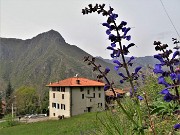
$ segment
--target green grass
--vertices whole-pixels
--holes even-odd
[[[95,124],[96,118],[96,113],[87,113],[81,115],[75,116],[71,118],[60,120],[52,120],[40,122],[32,123],[22,123],[18,125],[10,127],[5,127],[5,121],[4,123],[0,123],[0,135],[76,135],[85,134],[88,132],[96,130],[96,122]]]

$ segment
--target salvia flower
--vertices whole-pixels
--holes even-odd
[[[165,94],[169,93],[169,90],[165,88],[165,89],[160,92],[160,94]]]
[[[167,87],[171,85],[169,84],[165,81],[165,80],[163,76],[160,76],[158,79],[158,83],[161,84],[165,85],[165,87]]]
[[[164,99],[166,102],[169,102],[173,100],[173,95],[168,92],[169,93],[165,94]]]
[[[158,73],[163,74],[164,72],[162,69],[162,68],[161,64],[155,64],[155,67],[153,71],[155,74],[160,74]]]
[[[174,125],[174,129],[177,129],[175,130],[180,129],[180,123]]]
[[[158,59],[161,63],[163,65],[164,65],[164,61],[161,55],[157,54],[159,55],[154,55],[154,58]]]
[[[110,85],[106,84],[105,83],[104,90],[104,91],[108,91],[106,90],[110,89]]]
[[[142,96],[138,95],[137,97],[140,101],[144,99]]]

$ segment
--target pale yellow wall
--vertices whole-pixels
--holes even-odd
[[[70,91],[69,87],[65,87],[65,92],[53,91],[52,92],[52,88],[50,88],[49,95],[49,109],[50,111],[49,116],[52,117],[58,117],[60,114],[61,116],[64,115],[66,117],[70,117]],[[61,104],[65,104],[65,110],[61,109]],[[56,103],[56,108],[52,107],[52,103]],[[55,98],[53,98],[53,93],[55,93]],[[64,99],[62,99],[62,94],[64,94]],[[59,104],[59,109],[57,108],[57,104]],[[52,114],[55,113],[55,116]]]
[[[87,112],[87,107],[92,107],[91,112],[100,111],[105,109],[105,97],[103,87],[101,87],[101,91],[98,90],[98,87],[95,87],[95,92],[93,87],[84,87],[84,91],[81,92],[79,87],[73,87],[72,90],[72,116],[75,115],[81,114],[85,112]],[[102,107],[98,107],[98,103],[102,103]],[[87,94],[87,90],[91,91],[90,92],[90,94]],[[95,98],[92,98],[93,97],[93,93],[95,93]],[[99,93],[101,93],[101,98],[99,98]],[[82,94],[84,94],[84,99],[82,99]],[[91,98],[91,102],[90,101]]]
[[[102,86],[100,91],[99,92],[98,87],[95,87],[95,92],[93,87],[84,87],[84,89],[81,93],[80,88],[81,87],[65,87],[65,92],[52,91],[52,88],[50,88],[49,95],[49,109],[50,111],[49,116],[52,117],[58,117],[58,115],[63,115],[66,117],[68,117],[84,113],[88,111],[87,108],[87,107],[91,107],[91,112],[101,111],[105,109],[105,94]],[[61,109],[61,104],[65,104],[65,110]],[[52,103],[56,103],[56,108],[54,108],[52,107]],[[57,107],[57,103],[59,103],[60,108],[58,110]],[[99,106],[98,108],[98,103],[102,103],[102,106]],[[53,98],[53,93],[55,93],[55,98]],[[93,98],[93,93],[95,93],[95,98]],[[99,98],[99,93],[101,93],[101,98]],[[64,99],[62,99],[62,94],[64,94]],[[82,94],[84,94],[84,99],[82,99]],[[87,92],[89,89],[90,93],[88,94]],[[55,113],[55,116],[52,114]],[[72,94],[71,96],[69,95]],[[72,102],[71,100],[72,98]],[[90,101],[91,99],[91,103]],[[71,103],[71,107],[70,105]],[[70,111],[71,109],[71,113]]]

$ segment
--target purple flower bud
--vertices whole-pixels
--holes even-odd
[[[136,75],[138,72],[142,67],[140,66],[138,67],[136,67],[135,72]]]
[[[161,73],[162,75],[163,71],[161,68],[161,64],[156,64],[154,70],[152,71],[156,74]]]
[[[116,47],[116,44],[115,43],[111,43],[112,48],[113,47]]]
[[[109,73],[110,69],[110,68],[107,67],[105,70],[105,73]]]
[[[161,91],[160,94],[165,94],[169,93],[169,90],[167,89],[165,89]]]
[[[126,36],[126,40],[129,41],[131,40],[131,36],[129,35],[130,36]]]
[[[106,31],[107,36],[108,35],[112,34],[111,33],[111,32],[108,28]]]
[[[121,85],[123,83],[125,82],[122,80],[120,80]]]
[[[173,60],[178,54],[179,56],[180,52],[179,51],[175,51],[172,58]]]
[[[119,60],[113,60],[113,63],[115,63],[119,65],[119,66],[122,65]]]
[[[135,45],[134,43],[131,43],[126,47],[129,48]]]
[[[124,26],[128,24],[126,23],[128,22],[122,21],[120,25]]]
[[[115,65],[114,70],[118,71],[120,67],[121,66],[116,66]]]
[[[144,99],[142,96],[138,95],[137,97],[140,101]]]
[[[114,48],[110,46],[108,46],[107,49],[110,50],[114,50]]]
[[[128,64],[133,60],[136,58],[133,56],[131,57],[130,58],[128,62],[127,61]]]
[[[173,95],[169,93],[167,93],[164,97],[164,101],[169,102],[172,100],[173,100]]]
[[[180,124],[175,124],[174,127],[174,129],[180,129]]]
[[[170,74],[171,80],[175,80],[176,78],[176,74],[174,73],[172,73]]]
[[[158,59],[161,63],[162,64],[164,65],[164,61],[161,55],[157,54],[159,55],[154,55],[154,58]]]
[[[110,28],[110,27],[109,23],[102,23],[102,25],[108,27],[106,28]]]
[[[161,84],[165,85],[165,87],[171,86],[165,81],[165,80],[163,76],[160,76],[158,79],[158,83]]]
[[[124,78],[126,78],[123,73],[122,74],[121,72],[117,74]]]
[[[105,83],[104,90],[105,91],[107,91],[110,87],[110,85],[106,84]]]
[[[124,32],[124,36],[126,36],[126,35],[131,28],[129,27],[125,29]]]
[[[122,32],[125,32],[126,28],[127,27],[123,27],[122,30]]]

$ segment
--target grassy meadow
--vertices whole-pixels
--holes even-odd
[[[98,113],[87,113],[81,115],[75,116],[71,118],[60,120],[51,120],[33,123],[21,123],[14,126],[7,127],[6,124],[7,124],[6,122],[0,123],[0,135],[68,135],[89,134],[91,131],[91,133],[95,131],[97,126],[96,125],[96,114]],[[102,112],[99,114],[101,115],[104,113]]]

